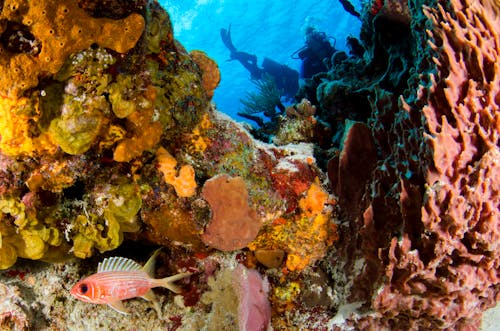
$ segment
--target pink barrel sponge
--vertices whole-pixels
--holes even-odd
[[[270,329],[271,313],[271,307],[268,299],[269,285],[268,281],[262,277],[258,271],[254,269],[248,269],[240,263],[236,268],[233,274],[233,285],[239,299],[238,313],[239,327],[239,331],[265,331]]]

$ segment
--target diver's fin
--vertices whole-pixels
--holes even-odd
[[[235,46],[233,44],[231,38],[231,33],[230,28],[231,30],[231,25],[229,25],[228,29],[226,29],[222,28],[220,31],[221,38],[224,44],[229,50],[232,53],[237,52],[237,50]]]
[[[174,284],[172,284],[176,281],[189,276],[192,274],[188,272],[185,273],[181,273],[168,277],[156,280],[157,286],[165,287],[175,293],[180,293],[181,291],[180,287]]]
[[[127,314],[129,313],[128,311],[123,304],[123,302],[119,300],[116,300],[108,302],[108,305],[116,311],[123,314]]]
[[[161,249],[160,247],[159,249],[157,249],[142,268],[143,271],[147,273],[150,277],[153,277],[154,275],[156,259]]]
[[[359,19],[361,19],[361,15],[360,14],[355,8],[349,0],[339,0],[339,1],[345,10],[352,15],[358,18]]]

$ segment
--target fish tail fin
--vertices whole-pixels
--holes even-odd
[[[185,273],[181,273],[168,277],[160,279],[157,280],[157,285],[161,287],[164,287],[170,290],[175,293],[179,293],[181,292],[181,288],[173,283],[176,282],[176,281],[182,279],[191,275],[192,273],[187,272]]]

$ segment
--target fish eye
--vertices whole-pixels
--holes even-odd
[[[80,285],[80,291],[83,295],[84,294],[88,291],[88,288],[87,284],[84,283]]]

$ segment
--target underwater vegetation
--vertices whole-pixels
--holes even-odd
[[[155,0],[61,0],[17,1],[0,1],[0,327],[10,329],[107,329],[228,330],[290,330],[300,326],[308,330],[361,329],[478,329],[483,311],[495,305],[499,293],[500,133],[500,37],[494,28],[500,19],[500,6],[494,0],[367,1],[359,13],[343,0],[344,8],[364,22],[360,36],[351,40],[357,51],[332,60],[330,70],[309,78],[297,95],[297,103],[269,114],[270,123],[260,135],[258,127],[251,132],[272,143],[260,142],[242,126],[216,110],[210,99],[221,78],[216,63],[201,51],[187,51],[175,40],[168,15]],[[122,256],[142,262],[160,245],[155,279],[188,272],[191,276],[177,282],[183,291],[175,296],[159,289],[157,312],[148,302],[133,299],[123,303],[132,314],[125,317],[104,306],[74,300],[67,289],[95,271],[97,263],[110,256]],[[248,114],[260,112],[258,104],[249,104]]]
[[[258,130],[253,130],[251,131],[253,135],[264,141],[269,142],[268,136],[274,131],[276,130],[277,120],[280,114],[284,112],[285,108],[281,100],[281,98],[283,91],[279,90],[273,78],[269,75],[265,75],[260,79],[251,82],[257,87],[257,92],[248,92],[245,99],[240,99],[244,109],[237,113],[240,116],[254,122],[258,125]]]

